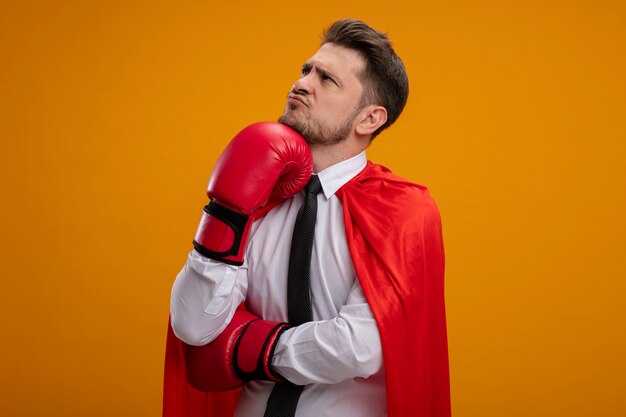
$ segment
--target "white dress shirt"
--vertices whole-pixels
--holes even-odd
[[[294,384],[305,385],[295,417],[355,416],[364,417],[386,417],[386,398],[381,344],[377,326],[355,274],[346,239],[342,205],[335,192],[365,167],[367,156],[363,153],[318,172],[323,191],[318,196],[317,221],[311,261],[311,295],[313,320],[284,332],[278,341],[272,363],[275,370]],[[184,342],[194,345],[204,345],[215,339],[230,321],[238,305],[244,301],[250,312],[266,320],[287,321],[287,270],[293,229],[298,211],[303,203],[303,191],[282,203],[252,225],[243,266],[237,267],[210,260],[193,251],[174,283],[171,300],[171,319],[174,332]],[[262,417],[274,382],[253,381],[245,384],[238,403],[236,417]]]

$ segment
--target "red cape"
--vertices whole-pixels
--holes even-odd
[[[357,276],[377,322],[382,342],[385,370],[388,417],[450,417],[449,375],[444,300],[444,254],[439,212],[426,188],[412,183],[394,175],[386,168],[369,162],[364,170],[338,190],[336,194],[343,204],[347,241]],[[165,366],[163,417],[229,417],[233,414],[239,390],[217,393],[202,393],[189,386],[185,377],[183,344],[168,327]]]

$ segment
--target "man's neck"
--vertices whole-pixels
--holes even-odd
[[[362,152],[367,147],[348,140],[330,146],[320,145],[312,145],[310,147],[313,159],[313,172],[317,173],[333,165],[351,158]]]

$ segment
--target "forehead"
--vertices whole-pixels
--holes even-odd
[[[339,76],[353,78],[357,79],[365,68],[365,60],[357,51],[338,45],[331,43],[326,43],[320,47],[320,49],[305,63],[313,66],[317,65]]]

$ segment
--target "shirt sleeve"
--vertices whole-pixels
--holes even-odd
[[[247,268],[245,264],[239,267],[226,264],[204,257],[194,250],[189,253],[187,261],[175,280],[172,290],[170,304],[170,315],[172,327],[176,336],[187,344],[199,346],[208,344],[220,334],[232,319],[236,309],[245,298],[247,287]]]
[[[356,280],[350,291],[347,302],[340,310],[337,317],[329,320],[315,321],[309,322],[285,331],[277,343],[273,358],[272,365],[276,371],[291,382],[300,385],[315,383],[332,384],[356,377],[367,378],[381,371],[383,364],[381,343],[377,325],[370,308],[367,303],[359,282]]]

